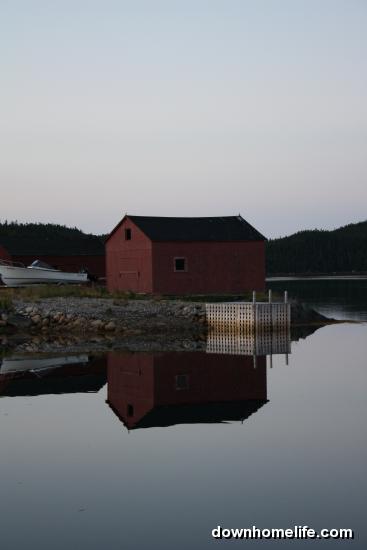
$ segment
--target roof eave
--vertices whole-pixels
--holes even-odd
[[[105,240],[105,244],[107,243],[112,236],[118,229],[122,224],[128,216],[126,213],[124,216],[116,226],[114,227]]]

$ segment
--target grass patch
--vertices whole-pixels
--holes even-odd
[[[8,311],[12,310],[13,306],[13,303],[12,296],[6,295],[0,295],[0,311]]]
[[[36,285],[34,286],[13,288],[1,287],[0,296],[0,305],[2,300],[5,302],[14,299],[22,299],[32,301],[37,301],[42,299],[62,297],[63,298],[102,298],[120,300],[125,300],[148,299],[148,295],[137,294],[133,292],[109,292],[106,287],[98,285],[88,285],[83,286],[79,285]]]
[[[152,299],[156,301],[165,300],[175,300],[191,302],[201,302],[209,303],[211,302],[252,301],[252,292],[234,295],[227,294],[223,295],[175,295],[165,296],[158,294],[153,295],[137,293],[130,291],[123,292],[121,291],[109,292],[106,287],[98,285],[39,285],[35,286],[14,288],[0,287],[0,308],[5,309],[11,309],[13,299],[21,299],[36,302],[42,299],[62,297],[60,298],[98,298],[111,299],[114,305],[123,305],[130,300],[143,300]],[[268,301],[268,292],[257,292],[256,297],[258,302]],[[273,292],[273,301],[276,302],[284,299],[282,294]]]
[[[232,295],[234,294],[214,295],[216,294],[204,295],[178,295],[166,296],[165,299],[172,300],[176,300],[192,302],[203,302],[207,303],[220,302],[240,302],[238,301],[252,302],[253,296],[252,291],[247,293]],[[268,292],[256,292],[256,302],[268,302]],[[283,294],[272,292],[272,302],[282,302],[284,299]]]
[[[104,297],[108,294],[106,289],[103,287],[83,287],[75,285],[38,285],[36,286],[14,288],[2,288],[1,291],[2,295],[6,295],[15,298],[36,301],[40,299],[58,297]]]

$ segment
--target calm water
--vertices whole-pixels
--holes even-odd
[[[283,281],[272,281],[267,283],[268,288],[281,292],[287,289],[291,297],[300,299],[324,315],[338,319],[363,320],[367,321],[367,279],[362,280],[330,279],[326,280],[294,279],[290,279]]]
[[[1,490],[0,509],[2,550],[65,549],[197,549],[247,544],[243,541],[213,541],[210,532],[215,527],[289,527],[305,524],[314,528],[353,528],[356,534],[355,541],[257,541],[246,545],[274,547],[366,547],[365,519],[367,446],[366,429],[367,397],[366,324],[342,324],[319,329],[305,339],[292,343],[288,366],[283,355],[274,355],[271,369],[269,357],[258,355],[255,369],[253,357],[212,353],[108,354],[102,357],[73,356],[64,367],[55,367],[55,358],[43,358],[43,363],[31,365],[33,372],[21,373],[26,366],[20,362],[3,361],[0,372],[0,456]]]

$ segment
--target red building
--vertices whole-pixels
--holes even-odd
[[[105,256],[102,254],[58,254],[42,253],[42,251],[34,254],[12,254],[12,261],[23,263],[26,266],[30,265],[35,259],[40,260],[57,269],[67,272],[77,272],[85,268],[89,273],[99,279],[103,279],[105,276]]]
[[[265,286],[265,237],[240,216],[191,218],[153,217],[132,216],[126,215],[110,234],[106,242],[106,267],[107,285],[109,290],[132,291],[146,293],[171,294],[197,294],[224,293],[233,294],[251,290],[263,290]]]
[[[5,247],[1,246],[1,243],[0,245],[0,260],[10,261],[11,259],[11,257],[9,253],[8,252]]]
[[[243,420],[255,412],[267,402],[267,387],[266,356],[257,356],[257,367],[254,369],[252,356],[209,354],[202,352],[188,352],[184,353],[174,352],[161,354],[127,353],[112,353],[108,354],[107,380],[108,382],[107,403],[128,429],[145,428],[156,426],[166,426],[183,423],[206,423]]]

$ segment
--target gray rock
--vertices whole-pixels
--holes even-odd
[[[97,329],[101,328],[103,325],[103,321],[99,320],[92,320],[90,324],[91,327]]]
[[[38,324],[41,322],[41,316],[37,314],[36,315],[32,315],[31,319],[33,323],[37,325]]]

